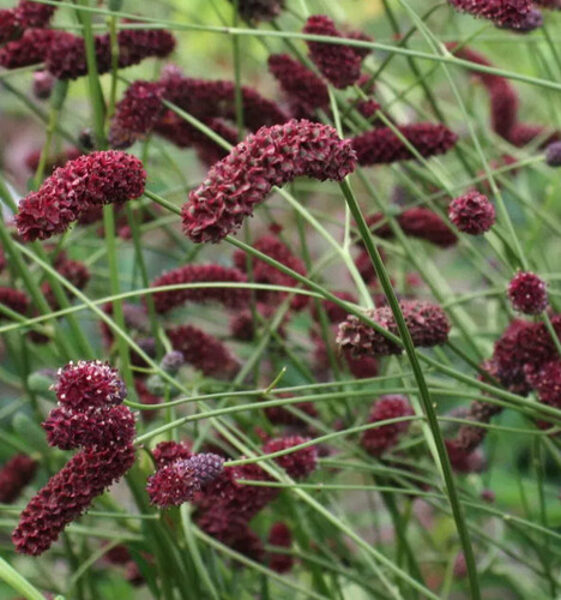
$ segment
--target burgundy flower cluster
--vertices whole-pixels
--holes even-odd
[[[265,200],[273,186],[281,186],[299,176],[305,175],[322,181],[328,179],[339,181],[355,169],[355,156],[349,141],[342,141],[332,127],[303,120],[292,120],[281,125],[261,129],[236,146],[226,158],[212,166],[205,181],[197,188],[191,191],[182,211],[184,233],[195,242],[218,242],[229,234],[235,232],[241,225],[245,217],[252,215],[254,208]]]
[[[64,449],[82,448],[31,500],[21,514],[19,523],[11,537],[18,552],[34,555],[39,555],[48,549],[67,525],[81,515],[90,505],[93,500],[115,481],[121,478],[132,465],[135,455],[133,441],[135,431],[134,416],[127,407],[120,405],[126,396],[126,389],[116,370],[98,361],[81,361],[75,364],[71,362],[59,371],[57,381],[53,388],[58,398],[58,406],[52,410],[44,424],[49,444]]]
[[[70,224],[78,219],[82,213],[93,207],[111,203],[119,204],[131,199],[139,197],[143,194],[146,176],[142,163],[135,157],[119,151],[101,151],[80,157],[55,170],[53,174],[45,180],[37,192],[33,192],[20,201],[16,221],[18,232],[24,241],[42,240],[67,230]]]
[[[470,235],[479,235],[488,231],[494,225],[496,217],[495,208],[485,195],[481,194],[476,190],[471,190],[466,193],[452,200],[449,206],[449,219],[456,225],[460,231]]]
[[[352,146],[356,152],[359,164],[363,166],[369,166],[379,164],[387,164],[399,161],[414,159],[415,155],[411,151],[395,133],[390,127],[379,127],[351,138]],[[442,124],[420,123],[396,127],[400,134],[417,152],[421,157],[428,158],[445,153],[456,145],[458,136]]]
[[[160,313],[165,313],[176,307],[180,306],[187,301],[198,303],[213,301],[218,302],[231,309],[238,309],[246,306],[249,300],[249,290],[244,288],[227,288],[214,287],[208,288],[181,289],[157,292],[153,295],[156,311]],[[218,282],[231,283],[247,283],[247,278],[241,269],[224,267],[216,264],[200,265],[189,264],[168,272],[155,279],[150,287],[156,287],[181,284],[210,283]]]
[[[13,311],[22,314],[26,314],[30,305],[30,301],[28,297],[24,292],[8,287],[0,286],[0,303],[11,309]]]
[[[289,554],[283,554],[281,551],[282,548],[290,549],[292,545],[292,534],[290,529],[286,523],[280,522],[276,522],[271,527],[269,532],[268,543],[276,548],[276,552],[269,552],[268,563],[269,567],[278,573],[283,574],[289,572],[292,568],[294,564],[294,557]]]
[[[410,422],[408,421],[403,421],[379,426],[375,428],[369,429],[364,432],[361,439],[361,445],[370,455],[378,457],[390,448],[396,445],[401,435],[407,432]],[[367,423],[378,423],[386,420],[410,416],[414,413],[406,397],[398,395],[390,395],[386,396],[382,396],[373,404]]]
[[[450,326],[446,314],[440,306],[429,302],[412,300],[407,300],[400,303],[404,318],[415,346],[420,347],[432,347],[447,342]],[[383,356],[401,354],[404,349],[388,339],[354,315],[349,315],[339,326],[337,338],[337,343],[343,351],[349,351],[355,356]],[[395,335],[400,335],[392,312],[389,306],[383,306],[378,308],[366,311],[367,316],[382,327]]]
[[[25,454],[17,454],[11,458],[4,464],[0,470],[0,502],[5,503],[11,503],[18,499],[24,487],[30,483],[36,471],[38,465],[37,461]]]
[[[19,0],[18,5],[11,9],[0,10],[0,44],[19,39],[28,28],[42,28],[47,26],[57,7],[26,0]]]
[[[369,53],[368,49],[356,48],[342,44],[333,44],[306,40],[311,58],[320,71],[336,88],[343,89],[355,83],[360,79],[362,62],[365,56]],[[309,17],[303,29],[303,33],[340,38],[349,37],[339,32],[331,19],[324,15],[314,15]],[[370,40],[367,36],[355,33],[353,37],[357,39]]]
[[[540,313],[546,309],[548,305],[548,300],[546,283],[538,276],[531,272],[518,272],[509,283],[507,293],[513,307],[516,310],[529,315],[535,315]]]
[[[305,264],[299,258],[292,254],[288,247],[277,237],[273,235],[263,235],[252,244],[254,248],[292,270],[302,275],[306,274]],[[255,283],[293,287],[298,284],[293,278],[261,260],[249,257],[253,279]],[[268,304],[275,305],[280,303],[288,293],[263,290],[256,290],[256,297],[258,301]],[[242,251],[235,251],[234,256],[234,262],[240,270],[248,271],[248,256]],[[291,303],[291,308],[298,311],[304,309],[308,302],[308,297],[303,295],[295,295]]]
[[[240,364],[223,343],[215,337],[192,325],[183,325],[166,331],[168,337],[174,349],[182,353],[185,363],[190,364],[207,376],[225,380],[230,380],[236,375],[240,368]]]
[[[0,66],[9,69],[14,69],[29,66],[40,63],[44,60],[52,43],[56,36],[56,32],[48,29],[27,29],[21,38],[10,42],[0,49]]]
[[[476,17],[483,18],[492,21],[496,26],[522,32],[530,31],[542,25],[542,18],[541,13],[532,6],[532,0],[449,0],[450,4],[458,11],[468,13]]]

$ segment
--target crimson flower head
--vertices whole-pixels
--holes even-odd
[[[30,300],[24,292],[8,287],[0,286],[0,304],[2,304],[14,311],[21,314],[25,314],[29,308]]]
[[[220,475],[222,471],[224,460],[218,455],[207,453],[193,455],[189,458],[176,460],[161,467],[148,479],[147,490],[152,503],[161,507],[176,506],[193,500],[197,492]]]
[[[393,446],[398,442],[400,436],[408,430],[410,421],[403,421],[380,426],[372,429],[366,430],[363,434],[361,440],[361,445],[367,452],[373,456],[379,456],[388,449]],[[368,419],[368,423],[376,423],[387,420],[401,417],[412,416],[414,413],[406,397],[398,395],[381,396],[374,404]]]
[[[363,166],[369,166],[377,164],[386,164],[404,160],[414,160],[415,156],[390,127],[379,127],[352,138],[352,145],[357,154],[359,164]],[[458,136],[442,124],[421,123],[396,127],[400,133],[416,150],[419,155],[425,158],[446,153],[457,143]]]
[[[479,235],[489,230],[495,222],[496,215],[494,207],[487,197],[475,190],[470,190],[465,194],[452,200],[449,206],[449,219],[457,226],[459,230],[470,235]]]
[[[285,0],[238,0],[238,9],[240,14],[244,20],[257,22],[260,21],[270,21],[278,17],[284,8],[285,4]],[[230,0],[232,3],[234,0]]]
[[[436,213],[425,207],[420,206],[404,210],[397,218],[398,223],[406,235],[424,240],[442,248],[446,248],[457,244],[457,237],[448,224]]]
[[[0,49],[0,66],[9,69],[13,69],[33,65],[42,62],[53,40],[57,34],[53,30],[47,29],[30,29],[25,32],[21,38],[10,42]]]
[[[57,381],[54,385],[54,390],[60,404],[73,410],[82,412],[92,407],[97,408],[120,404],[126,398],[127,392],[124,384],[117,370],[100,361],[79,361],[75,363],[71,362],[57,372]]]
[[[182,211],[184,233],[194,242],[218,242],[240,227],[245,217],[252,215],[254,208],[265,200],[273,186],[281,186],[299,176],[305,175],[317,179],[339,181],[355,169],[355,158],[350,143],[339,138],[333,127],[303,120],[292,120],[284,124],[263,128],[235,147],[227,157],[212,166],[204,182],[197,188],[191,191]]]
[[[210,301],[216,301],[229,308],[241,308],[247,305],[250,296],[247,288],[219,287],[205,288],[181,289],[157,292],[153,295],[156,311],[160,313],[165,313],[176,307],[180,306],[187,301],[198,303],[204,303]],[[151,287],[156,287],[180,284],[213,283],[247,283],[247,278],[244,273],[236,268],[230,268],[215,264],[199,265],[189,264],[168,272],[155,279]]]
[[[19,39],[26,29],[33,28],[42,28],[47,26],[57,7],[28,0],[20,0],[17,6],[11,9],[0,10],[0,44]]]
[[[17,454],[10,459],[0,469],[0,502],[5,503],[12,503],[18,498],[23,489],[32,479],[37,468],[37,461],[24,454]]]
[[[340,44],[331,44],[323,42],[307,41],[311,58],[321,72],[336,88],[343,89],[356,82],[360,79],[362,61],[364,57],[361,51],[357,51],[352,47]],[[340,33],[331,19],[324,15],[314,15],[309,17],[303,29],[303,33],[340,38],[345,36]]]
[[[507,292],[511,303],[514,309],[523,313],[531,315],[535,315],[541,313],[548,305],[548,300],[546,284],[540,277],[531,272],[519,272],[509,283]]]
[[[186,441],[177,442],[173,441],[164,441],[157,444],[152,453],[158,469],[168,464],[170,464],[180,459],[186,459],[191,458],[192,454],[191,449],[191,444]]]
[[[269,71],[276,78],[283,90],[292,102],[296,110],[300,110],[307,114],[317,109],[327,107],[329,103],[329,96],[327,86],[318,75],[287,54],[276,54],[270,56],[268,60]]]
[[[16,218],[17,231],[25,241],[43,240],[64,231],[85,212],[95,206],[112,203],[119,204],[131,199],[140,197],[144,191],[146,173],[140,160],[131,155],[116,151],[101,151],[81,156],[54,171],[52,175],[45,180],[38,191],[31,193],[20,201]]]
[[[542,22],[537,22],[531,0],[449,0],[451,5],[459,11],[468,13],[476,17],[483,18],[491,21],[497,26],[510,29],[524,31],[528,31],[540,25]]]
[[[317,449],[313,446],[309,446],[274,458],[276,463],[286,471],[289,476],[295,479],[301,479],[306,477],[312,473],[315,469],[317,464]],[[264,454],[273,453],[286,450],[309,441],[309,439],[299,436],[288,436],[270,440],[264,444],[262,450]]]
[[[447,342],[450,325],[446,315],[441,307],[433,303],[422,301],[402,301],[400,305],[409,332],[416,347],[432,347]],[[381,356],[397,354],[401,354],[402,348],[353,315],[348,315],[347,319],[339,325],[337,340],[338,345],[344,351],[351,352],[354,357],[368,356]],[[382,327],[395,335],[399,335],[397,326],[392,312],[389,306],[382,306],[378,308],[366,311],[367,315]]]

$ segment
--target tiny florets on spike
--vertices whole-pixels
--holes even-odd
[[[118,204],[141,196],[144,191],[146,174],[140,160],[133,156],[119,151],[101,151],[81,156],[59,168],[45,181],[37,192],[33,192],[20,201],[16,221],[19,233],[25,241],[48,238],[55,234],[64,232],[72,222],[77,220],[81,213],[94,206],[112,203]]]
[[[254,208],[265,200],[273,186],[281,186],[299,176],[305,175],[320,180],[330,179],[340,181],[355,168],[355,157],[349,142],[341,140],[332,127],[303,120],[292,120],[284,124],[261,129],[236,146],[228,156],[211,167],[206,180],[197,188],[191,191],[182,211],[184,233],[195,242],[217,242],[238,229],[245,218],[253,213]]]
[[[534,11],[531,0],[449,0],[450,4],[459,11],[468,13],[474,16],[486,19],[491,21],[497,26],[510,29],[524,31],[529,31],[532,24],[534,28],[542,24],[531,15]]]
[[[188,301],[198,303],[213,301],[219,302],[228,308],[236,309],[246,306],[250,297],[249,290],[245,288],[223,287],[180,289],[157,292],[153,295],[155,307],[158,313],[165,313],[179,306]],[[156,287],[181,284],[212,283],[247,283],[247,278],[244,273],[236,268],[230,268],[215,264],[199,265],[189,264],[168,272],[155,279],[151,287]]]
[[[168,31],[160,29],[143,30],[139,29],[121,30],[118,34],[118,45],[119,49],[118,66],[122,68],[138,64],[144,59],[150,57],[164,58],[172,52],[175,46],[175,39]],[[45,61],[47,69],[58,79],[75,79],[87,74],[87,66],[85,44],[84,39],[69,33],[61,32],[54,38],[49,46]],[[111,68],[111,43],[109,34],[95,36],[94,43],[98,72],[101,74],[109,72]]]
[[[176,506],[194,499],[196,493],[203,489],[205,485],[213,481],[222,472],[224,459],[214,454],[195,454],[187,459],[179,459],[160,468],[148,479],[147,490],[152,503],[161,507]]]
[[[39,555],[48,549],[68,524],[80,516],[90,505],[92,501],[108,487],[123,476],[133,464],[135,455],[134,447],[130,444],[123,447],[116,446],[106,449],[86,449],[77,454],[58,472],[48,482],[30,501],[20,516],[19,524],[12,534],[12,540],[18,552],[31,555]]]
[[[546,162],[549,166],[556,167],[561,166],[561,142],[554,142],[547,147],[546,152],[546,156],[545,158]]]
[[[159,442],[152,452],[158,469],[179,459],[186,459],[191,458],[192,454],[191,449],[191,444],[187,441],[184,440],[180,442],[169,441]]]
[[[55,393],[60,404],[73,410],[83,412],[92,407],[100,408],[122,403],[127,394],[125,386],[119,375],[118,371],[107,364],[100,361],[79,361],[75,363],[70,363],[58,371],[57,381],[54,385]]]
[[[343,89],[356,82],[360,79],[362,61],[364,57],[363,53],[355,50],[350,46],[342,44],[333,44],[307,40],[311,58],[321,72],[336,88]],[[330,18],[324,15],[314,15],[309,17],[303,29],[303,33],[340,38],[345,36],[339,32]]]
[[[0,469],[0,502],[5,503],[11,503],[17,500],[23,489],[32,479],[36,471],[38,465],[37,461],[24,454],[17,454],[8,460]]]
[[[359,165],[368,166],[378,164],[386,164],[404,160],[414,159],[415,155],[389,127],[380,127],[351,138],[352,145],[357,154]],[[397,128],[400,133],[417,152],[421,156],[425,158],[445,153],[456,144],[458,136],[442,124],[421,123],[401,126]]]
[[[548,305],[547,287],[545,282],[538,276],[531,272],[519,272],[510,282],[508,286],[508,296],[514,309],[526,314],[533,315],[541,313]]]
[[[431,347],[445,343],[448,338],[450,326],[446,315],[441,307],[433,303],[421,301],[404,301],[400,303],[404,319],[411,335],[414,345],[420,347]],[[351,352],[353,356],[380,356],[396,354],[401,354],[402,348],[353,315],[349,315],[339,326],[337,342],[342,350]],[[366,311],[367,316],[394,335],[398,335],[398,328],[389,306],[383,306],[376,309]]]
[[[315,446],[309,446],[274,458],[275,462],[287,472],[290,477],[297,479],[301,479],[309,475],[315,470],[317,462],[317,450]],[[289,437],[277,438],[270,440],[263,445],[263,453],[268,454],[286,450],[309,441],[309,438],[304,438],[300,436],[287,436]]]
[[[380,426],[364,432],[361,439],[361,444],[366,451],[373,456],[379,456],[398,442],[400,436],[408,430],[410,423],[409,421],[403,421]],[[368,419],[368,423],[376,423],[387,420],[402,417],[412,416],[414,413],[408,401],[404,396],[395,395],[381,396],[374,404]]]
[[[476,190],[470,190],[465,194],[454,199],[449,206],[449,219],[457,226],[459,230],[470,235],[479,235],[489,230],[495,222],[496,217],[495,208],[485,195],[481,194]]]
[[[269,70],[279,83],[281,87],[291,101],[296,112],[301,111],[305,114],[313,113],[316,109],[325,108],[329,105],[329,96],[326,84],[315,73],[287,54],[276,54],[270,56],[268,60]]]
[[[24,33],[22,38],[8,43],[4,47],[0,49],[0,66],[9,69],[15,69],[41,63],[43,60],[57,34],[54,30],[30,29]]]
[[[239,363],[221,341],[211,335],[192,325],[183,325],[166,332],[174,349],[182,352],[185,362],[202,371],[205,375],[219,379],[228,380],[235,376],[240,367]]]
[[[17,6],[11,9],[0,10],[0,44],[8,42],[20,38],[27,28],[42,28],[47,26],[57,7],[26,0],[20,0]]]

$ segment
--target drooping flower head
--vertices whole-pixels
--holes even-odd
[[[400,303],[403,315],[415,347],[432,347],[447,342],[450,325],[446,315],[441,307],[433,303],[422,301],[404,301]],[[404,349],[388,339],[354,315],[348,315],[347,319],[339,325],[337,343],[342,350],[351,352],[353,356],[381,356],[401,354]],[[389,306],[382,306],[375,309],[371,309],[365,312],[372,320],[391,333],[398,336],[398,329],[392,312]]]
[[[245,217],[250,216],[256,206],[265,200],[273,186],[281,186],[299,176],[304,175],[321,180],[341,180],[355,168],[354,154],[349,142],[341,140],[332,127],[303,120],[292,120],[285,124],[261,129],[234,148],[226,158],[212,166],[205,181],[197,188],[191,191],[182,211],[184,233],[195,242],[217,242],[240,227]]]
[[[364,55],[361,51],[357,51],[353,47],[341,44],[333,44],[307,40],[307,44],[310,51],[310,57],[320,71],[336,88],[343,89],[356,82],[360,79],[362,62]],[[314,15],[309,17],[303,29],[303,33],[340,38],[345,36],[339,32],[330,18],[324,15]]]
[[[101,151],[82,156],[55,170],[53,174],[45,180],[37,192],[32,192],[20,201],[16,218],[16,224],[20,235],[26,241],[42,240],[63,232],[86,211],[92,207],[112,203],[119,204],[131,199],[140,197],[144,191],[146,173],[140,160],[131,155],[116,151]]]
[[[401,422],[392,423],[366,430],[363,434],[361,440],[361,445],[367,452],[373,456],[379,456],[398,442],[401,435],[408,430],[410,421],[403,421]],[[381,396],[374,404],[368,419],[368,423],[376,423],[391,419],[410,416],[414,413],[406,397],[397,395]]]
[[[241,308],[247,305],[250,296],[249,289],[228,287],[181,289],[157,292],[153,295],[156,312],[165,313],[176,307],[180,306],[187,301],[198,303],[204,303],[210,301],[216,301],[229,308]],[[170,285],[220,282],[229,283],[247,283],[247,278],[243,272],[236,268],[230,268],[215,264],[199,265],[189,264],[168,272],[155,279],[151,287],[157,287]]]
[[[390,127],[379,127],[351,139],[352,145],[357,154],[359,164],[363,166],[369,166],[377,164],[386,164],[404,160],[414,159],[416,157],[394,132]],[[442,124],[421,123],[401,126],[397,128],[400,133],[416,150],[419,155],[425,158],[445,153],[456,144],[458,136]]]
[[[494,207],[487,197],[475,190],[471,190],[464,194],[454,199],[449,206],[449,219],[457,226],[459,230],[470,235],[479,235],[489,230],[495,222],[496,215]]]
[[[548,305],[548,300],[546,283],[538,276],[531,272],[519,272],[510,282],[508,286],[508,296],[514,309],[526,314],[533,315],[541,313]]]

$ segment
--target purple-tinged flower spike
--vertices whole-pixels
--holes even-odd
[[[171,375],[176,375],[185,362],[182,353],[178,351],[173,350],[166,353],[162,359],[160,365],[163,371]]]
[[[78,219],[82,213],[95,206],[112,203],[119,204],[131,199],[140,197],[144,191],[146,173],[140,160],[131,155],[116,151],[101,151],[82,156],[55,170],[53,174],[45,180],[37,192],[33,192],[20,201],[16,218],[18,232],[24,241],[42,240],[67,230],[70,224]]]
[[[165,313],[187,302],[204,303],[211,301],[219,302],[228,308],[238,309],[247,305],[250,297],[249,290],[244,288],[228,288],[212,287],[214,288],[181,289],[157,292],[153,295],[155,307],[158,313]],[[244,273],[236,268],[230,268],[215,264],[199,265],[188,264],[168,272],[155,279],[152,283],[152,287],[182,284],[209,283],[247,283],[247,278]]]
[[[9,69],[15,69],[41,63],[58,32],[52,30],[36,29],[30,29],[24,33],[22,38],[8,43],[4,47],[0,49],[0,66]]]
[[[323,42],[307,41],[311,59],[326,78],[338,89],[343,89],[355,83],[360,79],[363,56],[361,52],[355,51],[352,47],[339,44],[331,44]],[[309,17],[303,29],[302,33],[340,38],[345,36],[337,30],[333,21],[325,15],[314,15]]]
[[[400,436],[409,430],[410,421],[403,421],[380,426],[366,431],[363,434],[360,442],[363,448],[372,456],[379,456],[392,447],[396,445],[399,440]],[[374,404],[368,419],[368,423],[376,423],[387,420],[402,417],[412,416],[414,413],[406,397],[398,395],[381,396]]]
[[[553,167],[557,167],[561,166],[561,142],[554,142],[547,147],[546,152],[546,156],[545,160],[547,165]]]
[[[465,194],[454,199],[449,206],[449,218],[460,231],[470,235],[479,235],[488,231],[494,225],[496,218],[495,208],[485,195],[481,194],[476,190],[470,190]]]
[[[119,31],[118,36],[119,55],[118,64],[119,68],[123,68],[138,64],[146,58],[152,57],[165,58],[172,52],[175,46],[175,39],[170,32],[160,29],[143,30],[139,29]],[[54,38],[48,49],[45,62],[47,70],[59,79],[65,80],[78,78],[87,74],[86,53],[84,39],[69,33],[61,33]],[[96,35],[94,40],[97,65],[99,74],[108,73],[111,68],[111,48],[110,35]]]
[[[445,313],[441,307],[433,303],[421,301],[404,301],[400,304],[406,324],[416,347],[432,347],[447,342],[450,325]],[[395,343],[389,340],[355,316],[350,314],[339,326],[337,338],[337,343],[342,350],[351,352],[354,357],[369,356],[381,356],[401,354],[403,349]],[[389,306],[383,306],[376,309],[367,310],[366,315],[382,327],[395,335],[399,335],[397,325]]]
[[[290,250],[280,239],[273,235],[264,235],[253,243],[254,248],[285,266],[302,275],[306,275],[306,269],[304,263],[290,251]],[[283,273],[274,267],[263,261],[250,258],[253,264],[252,269],[254,283],[278,285],[292,287],[298,284],[292,277]],[[273,291],[257,290],[256,294],[257,300],[272,305],[279,304],[287,294]],[[291,303],[291,308],[297,311],[302,310],[308,303],[308,297],[297,293]],[[240,270],[247,269],[247,258],[245,252],[237,250],[234,254],[234,262]]]
[[[1,304],[6,306],[15,312],[22,314],[26,313],[29,307],[30,301],[26,294],[18,290],[7,287],[0,287],[0,304]]]
[[[186,459],[179,459],[160,468],[148,479],[147,490],[152,503],[162,507],[176,506],[193,500],[198,492],[219,476],[223,469],[224,459],[216,454],[195,454]]]
[[[227,348],[220,340],[192,325],[184,325],[166,331],[174,350],[182,352],[185,362],[200,370],[204,375],[224,380],[231,380],[239,371],[240,365]]]
[[[135,455],[134,447],[130,444],[123,447],[115,446],[105,449],[86,449],[77,454],[56,474],[48,482],[30,501],[20,516],[19,524],[11,535],[17,552],[32,555],[40,555],[48,549],[68,524],[78,518],[90,505],[93,500],[128,471],[133,464]]]
[[[135,433],[135,419],[133,413],[124,405],[97,408],[93,407],[83,412],[60,406],[52,409],[47,419],[43,424],[49,445],[58,447],[62,450],[68,450],[82,447],[91,448],[95,447],[106,448],[117,446],[123,447],[131,443]]]
[[[0,10],[0,44],[15,40],[21,37],[28,28],[42,28],[47,26],[56,9],[56,6],[51,6],[28,0],[20,0],[17,6],[11,9]]]
[[[153,129],[164,110],[162,102],[165,87],[159,83],[137,80],[130,85],[121,101],[116,106],[115,113],[112,120],[109,135],[109,141],[112,147],[121,149],[129,147],[137,140],[141,139]]]
[[[267,21],[271,21],[280,15],[285,6],[285,0],[238,0],[238,10],[241,16],[244,20],[252,22]],[[230,0],[232,3],[234,0]]]
[[[497,26],[510,29],[525,29],[528,25],[528,18],[533,9],[531,0],[449,0],[450,4],[458,11],[468,13],[474,16],[492,21]]]
[[[297,111],[301,111],[305,114],[313,113],[316,109],[323,109],[329,106],[329,96],[326,84],[315,73],[287,54],[276,54],[270,56],[268,60],[269,71],[275,77]]]
[[[37,461],[24,454],[18,454],[9,459],[0,469],[0,502],[5,503],[11,503],[18,499],[23,489],[32,479],[38,466]]]
[[[121,404],[126,397],[127,393],[126,388],[117,370],[100,361],[79,361],[75,363],[71,362],[57,372],[57,381],[53,387],[60,405],[78,412],[85,412],[91,408],[102,408]]]
[[[341,140],[333,127],[303,120],[292,120],[285,124],[261,129],[236,146],[226,158],[212,166],[204,182],[190,193],[182,211],[184,233],[194,242],[218,242],[239,228],[245,217],[252,215],[254,208],[265,200],[273,186],[281,186],[304,174],[315,179],[340,181],[355,169],[355,156],[349,141]]]
[[[268,540],[269,544],[278,548],[285,548],[290,549],[292,545],[292,533],[288,526],[282,522],[275,522],[272,526],[269,532]],[[283,554],[277,551],[275,552],[270,552],[268,558],[269,567],[276,572],[281,574],[289,572],[292,568],[294,564],[294,557],[289,554]]]
[[[415,159],[415,156],[390,127],[379,127],[351,139],[352,145],[357,154],[359,165],[368,166],[379,164],[387,164],[399,161]],[[458,139],[457,135],[442,124],[422,123],[416,123],[409,125],[401,126],[397,128],[400,133],[416,150],[419,155],[425,158],[429,158],[433,156],[443,154],[454,147]]]
[[[548,304],[547,287],[545,282],[538,276],[531,272],[520,272],[509,282],[507,294],[514,309],[528,315],[535,315],[540,313],[547,308]]]

